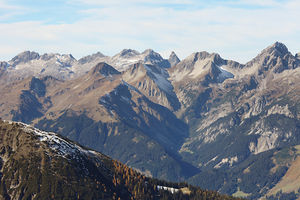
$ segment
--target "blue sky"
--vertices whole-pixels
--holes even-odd
[[[167,57],[171,51],[175,51],[181,59],[197,51],[218,52],[223,58],[236,60],[243,63],[248,61],[266,47],[277,41],[284,42],[292,53],[300,52],[300,0],[213,0],[209,1],[195,0],[104,0],[45,0],[41,1],[31,0],[0,0],[0,60],[8,60],[17,54],[25,50],[37,51],[42,54],[48,52],[71,53],[77,58],[100,51],[107,55],[113,55],[125,48],[131,48],[140,51],[150,48]]]

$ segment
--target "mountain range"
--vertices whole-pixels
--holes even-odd
[[[149,49],[141,53],[130,49],[126,49],[111,57],[98,53],[77,60],[71,55],[49,54],[40,55],[35,52],[26,51],[16,56],[9,61],[0,63],[0,115],[2,119],[24,122],[43,130],[55,132],[86,147],[99,151],[132,167],[147,176],[174,181],[184,181],[223,193],[251,199],[264,198],[294,199],[299,196],[299,185],[286,181],[298,173],[300,134],[300,54],[292,55],[284,44],[277,42],[258,53],[255,58],[244,64],[222,58],[219,54],[202,51],[194,53],[180,61],[173,51],[168,59],[162,58],[159,54]]]

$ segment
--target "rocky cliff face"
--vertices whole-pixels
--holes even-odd
[[[0,62],[0,77],[6,72],[8,65],[8,63],[6,62]]]

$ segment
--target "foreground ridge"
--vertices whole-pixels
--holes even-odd
[[[171,183],[150,178],[148,178],[123,164],[95,151],[88,150],[66,139],[62,138],[56,134],[39,130],[23,123],[18,123],[0,120],[0,125],[0,157],[1,169],[0,198],[3,199],[171,199],[234,199],[234,198],[211,191],[202,190],[184,183]]]

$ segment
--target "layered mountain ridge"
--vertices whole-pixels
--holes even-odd
[[[19,54],[7,62],[1,62],[1,69],[5,67],[8,70],[5,70],[6,76],[5,80],[2,80],[3,83],[8,82],[12,82],[16,80],[20,80],[31,76],[42,77],[49,75],[61,80],[67,80],[76,78],[84,74],[97,64],[103,62],[112,65],[119,71],[123,71],[127,70],[129,66],[137,62],[141,62],[145,64],[157,65],[164,68],[169,68],[170,64],[168,60],[162,58],[159,54],[155,52],[151,49],[148,49],[141,53],[134,50],[128,49],[124,49],[119,53],[111,57],[103,55],[101,52],[86,56],[77,60],[70,54],[44,53],[46,54],[41,55],[33,51],[25,51]]]
[[[127,48],[111,58],[99,53],[77,60],[70,55],[54,55],[44,62],[38,54],[28,52],[14,58],[15,65],[10,61],[1,63],[0,74],[3,83],[0,87],[0,116],[4,119],[26,122],[44,130],[56,132],[85,146],[104,153],[133,167],[150,176],[176,181],[185,180],[206,188],[254,199],[261,197],[272,198],[279,190],[280,182],[298,157],[297,152],[286,156],[287,164],[280,164],[276,156],[286,149],[295,152],[294,147],[300,144],[300,87],[298,83],[300,79],[300,61],[299,56],[291,54],[283,43],[276,42],[264,50],[246,64],[224,59],[219,54],[202,51],[194,53],[180,61],[173,51],[167,61],[151,49],[141,53]],[[255,180],[250,177],[262,177]],[[45,69],[41,70],[41,62]],[[202,181],[207,179],[209,173],[209,181]],[[285,190],[290,193],[295,191]]]

